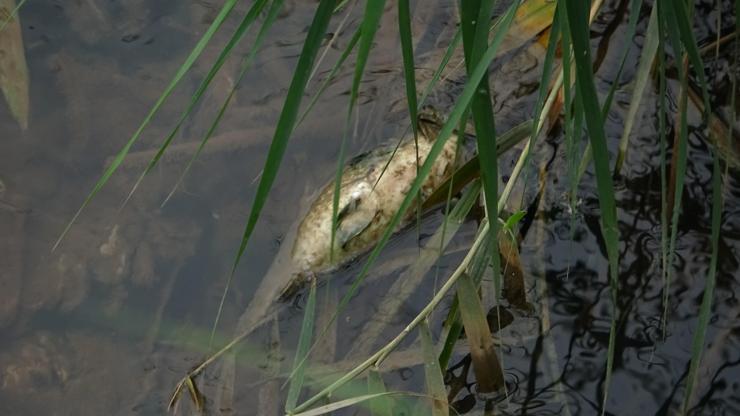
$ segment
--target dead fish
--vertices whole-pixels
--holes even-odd
[[[341,179],[338,215],[333,250],[331,254],[331,236],[334,181],[325,185],[311,204],[303,219],[292,226],[285,236],[284,241],[271,266],[238,322],[236,332],[241,339],[262,324],[283,303],[279,301],[289,298],[311,278],[333,271],[371,249],[378,241],[410,189],[417,173],[417,167],[423,164],[442,126],[442,119],[434,109],[424,108],[417,119],[418,137],[408,134],[400,141],[396,140],[354,158],[344,168]],[[420,191],[421,202],[448,179],[460,165],[472,157],[473,151],[466,146],[458,146],[466,139],[453,134],[444,145]],[[415,205],[411,207],[399,227],[403,227],[413,218]]]
[[[425,108],[419,117],[417,141],[410,134],[399,143],[395,141],[353,158],[344,169],[341,178],[338,212],[333,249],[331,245],[332,209],[335,185],[333,181],[326,185],[312,204],[298,227],[291,254],[291,260],[295,269],[291,286],[300,286],[306,278],[331,271],[371,249],[379,240],[408,193],[417,175],[417,170],[424,162],[431,149],[442,125],[441,117],[431,108]],[[472,154],[464,145],[458,150],[458,138],[453,134],[447,141],[421,188],[420,195],[422,202],[428,197]],[[414,214],[414,205],[407,212],[399,228],[407,224]],[[292,290],[286,289],[284,297],[290,294]]]
[[[379,240],[408,193],[417,175],[417,167],[424,163],[442,127],[442,119],[434,109],[424,108],[417,121],[417,140],[410,134],[354,158],[344,167],[341,178],[338,214],[332,255],[331,239],[334,181],[325,185],[310,205],[305,215],[290,227],[274,260],[237,323],[234,339],[190,372],[178,385],[170,402],[171,407],[186,384],[212,361],[229,351],[221,367],[221,386],[216,402],[220,408],[231,407],[230,394],[221,395],[234,390],[236,345],[265,323],[285,306],[284,300],[296,293],[308,280],[332,271],[371,249]],[[448,139],[418,193],[422,203],[460,167],[473,156],[474,150],[465,145],[466,138],[453,133]],[[411,206],[398,228],[403,227],[413,218],[415,205]]]

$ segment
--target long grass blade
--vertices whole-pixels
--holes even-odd
[[[413,44],[411,29],[409,0],[398,0],[398,17],[404,75],[406,94],[410,118],[413,121],[417,120],[417,110],[418,106],[417,102],[416,83]],[[411,125],[415,139],[417,136],[417,123],[412,121]]]
[[[427,85],[422,92],[419,102],[422,106],[426,101],[427,98],[437,84],[442,78],[442,74],[460,43],[462,39],[462,33],[459,27],[452,40],[449,44],[439,64]]]
[[[620,83],[621,77],[632,42],[626,42],[622,51],[619,68],[605,100],[601,108],[602,116],[605,121],[607,119],[613,98]],[[637,23],[639,19],[639,12],[642,5],[642,0],[632,0],[630,7],[630,14],[626,36],[627,40],[635,37]],[[577,183],[579,183],[590,162],[591,154],[590,143],[589,143],[581,159],[580,166],[578,170]],[[625,154],[620,146],[615,165],[614,174],[616,177],[618,170],[617,165],[621,166]],[[642,96],[640,96],[630,104],[639,106]],[[626,125],[623,131],[628,131]]]
[[[322,0],[317,7],[303,47],[280,115],[258,187],[232,268],[229,280],[231,280],[244,253],[248,242],[255,227],[275,179],[296,121],[299,109],[312,68],[334,8],[335,0]]]
[[[498,231],[498,172],[495,125],[488,78],[487,73],[480,82],[476,94],[472,97],[471,109],[476,131],[477,146],[484,196],[486,214],[491,224],[489,228],[490,236],[492,242],[491,253],[498,253],[498,249],[496,236]],[[461,22],[463,34],[463,48],[465,53],[466,67],[469,74],[479,61],[488,44],[488,24],[490,20],[494,2],[475,0],[461,3]],[[500,258],[496,255],[491,255],[495,292],[495,299],[499,298],[501,286],[500,269]]]
[[[238,87],[246,73],[252,60],[256,54],[268,30],[270,29],[283,5],[283,0],[274,0],[271,5],[263,24],[253,44],[251,51],[244,59],[242,63],[240,72],[235,82],[205,136],[194,153],[169,194],[162,203],[164,206],[174,193],[192,166],[215,131],[219,124]],[[212,326],[211,336],[209,342],[211,345],[219,323],[224,304],[234,276],[233,269],[231,274],[230,274],[221,297],[218,310]]]
[[[401,45],[404,79],[409,114],[412,121],[411,126],[413,134],[416,152],[416,167],[418,172],[419,157],[418,152],[418,122],[418,111],[414,56],[409,0],[398,0],[398,14],[399,34]],[[417,199],[416,215],[417,231],[417,240],[420,239],[421,206],[422,202],[421,194]]]
[[[669,277],[669,239],[668,202],[667,153],[666,121],[668,104],[667,101],[667,91],[665,67],[665,50],[664,31],[662,23],[662,19],[658,18],[659,45],[657,55],[658,89],[658,132],[660,147],[661,210],[660,220],[661,224],[661,279],[663,282],[663,311],[661,317],[661,327],[662,339],[665,340],[667,335],[667,327],[666,323],[668,308],[668,299],[669,293],[668,289]]]
[[[385,0],[379,0],[366,2],[361,29],[361,36],[359,42],[354,74],[343,137],[340,146],[335,177],[332,207],[332,224],[330,244],[330,261],[333,261],[333,257],[336,234],[342,172],[343,172],[348,138],[352,116],[359,93],[360,86],[371,48],[383,11]]]
[[[711,112],[708,88],[708,82],[704,70],[704,66],[698,46],[693,33],[689,10],[686,2],[666,2],[667,5],[672,8],[673,13],[667,15],[672,18],[670,22],[676,24],[675,25],[688,57],[689,61],[693,67],[699,81],[705,106],[703,115],[705,120]]]
[[[558,45],[558,40],[561,30],[561,22],[560,13],[557,6],[555,6],[548,45],[543,63],[543,67],[538,96],[534,109],[534,113],[530,136],[534,139],[529,142],[530,151],[539,132],[540,120],[542,117],[542,111],[548,91],[549,84],[550,86],[552,70],[554,66],[555,56]]]
[[[708,326],[711,315],[711,310],[716,280],[719,244],[719,237],[721,225],[722,209],[722,182],[718,148],[713,151],[712,193],[711,236],[711,254],[708,274],[705,283],[701,306],[699,312],[699,317],[692,344],[690,365],[683,405],[683,414],[687,414],[692,397],[693,390],[697,380],[698,370],[703,350]]]
[[[651,13],[646,31],[645,40],[643,46],[632,93],[630,101],[630,105],[624,121],[624,125],[619,144],[619,150],[615,164],[614,171],[615,176],[619,173],[626,155],[629,142],[629,138],[643,95],[658,48],[659,40],[659,35],[657,17],[657,7],[653,7]],[[638,13],[633,8],[631,13]]]
[[[621,80],[621,76],[627,60],[627,56],[632,46],[632,42],[626,42],[623,47],[618,70],[602,106],[602,117],[606,119],[609,111],[616,91],[619,86]],[[639,20],[643,0],[631,0],[629,8],[630,12],[628,22],[627,30],[625,36],[626,39],[631,39],[635,36],[637,24]]]
[[[316,280],[312,278],[309,294],[305,308],[304,316],[292,371],[293,376],[291,377],[285,407],[286,414],[292,412],[295,407],[303,385],[306,362],[305,358],[307,357],[314,329],[316,298]]]
[[[99,191],[107,182],[111,176],[118,168],[132,147],[140,137],[144,129],[150,122],[172,92],[192,66],[224,21],[230,14],[238,0],[226,0],[219,13],[204,34],[196,44],[191,52],[184,62],[177,71],[168,85],[153,106],[138,128],[104,171],[72,218],[67,224],[51,249],[53,252],[59,245],[77,219]]]
[[[313,96],[297,121],[296,126],[300,125],[313,108],[323,94],[330,83],[334,78],[359,41],[361,33],[361,29],[359,27],[355,32],[339,58],[335,63],[329,73],[320,85],[317,91]]]
[[[162,203],[162,207],[168,202],[189,172],[195,162],[219,125],[238,87],[246,74],[251,63],[259,50],[268,31],[272,26],[283,4],[283,0],[274,0],[271,5],[266,17],[253,43],[249,54],[243,59],[240,71],[227,96],[219,110],[209,129],[196,150],[189,160],[169,194]],[[139,179],[139,182],[151,170],[159,159],[182,122],[192,109],[196,101],[192,101],[190,106],[171,133],[166,142],[154,158]],[[262,7],[257,11],[258,1],[253,7],[243,21],[241,27],[248,28],[261,11]],[[198,99],[220,67],[222,61],[217,69],[215,64],[196,92]],[[226,49],[234,46],[230,42],[216,61],[227,58],[224,53]],[[244,33],[233,36],[232,40],[240,40]],[[253,17],[249,16],[253,11],[257,12]]]
[[[195,92],[191,96],[190,102],[172,129],[133,186],[124,202],[124,206],[135,192],[143,180],[157,164],[169,146],[184,122],[190,115],[210,84],[230,55],[233,49],[241,40],[251,26],[263,10],[268,0],[258,0],[252,6],[245,16],[228,42],[219,54],[206,75],[201,81]],[[254,43],[252,55],[256,48],[260,39],[258,38]],[[220,111],[216,118],[219,122],[224,111]],[[229,96],[226,101],[229,102],[234,89]],[[215,128],[210,129],[208,137]],[[202,144],[196,153],[196,156],[202,147]],[[185,170],[189,170],[190,162]]]
[[[602,415],[606,410],[614,358],[614,349],[616,333],[619,257],[618,247],[619,237],[614,191],[609,164],[609,156],[604,128],[603,115],[598,111],[585,112],[585,121],[588,128],[594,163],[600,208],[602,219],[601,223],[609,264],[609,281],[611,289],[612,313],[604,389],[604,393],[601,408]],[[593,78],[590,48],[590,41],[587,9],[583,8],[580,2],[573,0],[567,0],[562,3],[567,9],[568,24],[570,28],[575,60],[577,92],[581,97],[584,108],[600,108]]]
[[[668,247],[668,258],[666,266],[666,276],[663,291],[663,315],[661,320],[663,328],[663,335],[667,333],[667,325],[671,286],[673,278],[673,264],[675,259],[679,220],[687,166],[688,140],[687,106],[688,94],[688,74],[685,66],[681,63],[677,65],[679,82],[678,113],[678,125],[675,129],[674,145],[671,168],[671,174],[669,178],[666,211],[666,215],[670,220]],[[674,55],[679,61],[683,62],[684,49],[676,21],[675,10],[670,2],[658,2],[659,22],[672,47]]]

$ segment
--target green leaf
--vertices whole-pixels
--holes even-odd
[[[393,400],[391,396],[384,395],[369,400],[369,407],[372,416],[392,416]],[[386,394],[387,391],[380,372],[376,369],[371,369],[368,373],[368,395],[382,394]]]
[[[504,229],[510,233],[513,233],[517,225],[526,214],[526,211],[521,210],[514,213],[505,221],[504,225]]]
[[[479,83],[472,99],[471,108],[476,131],[476,139],[484,196],[486,214],[490,222],[489,232],[493,243],[491,249],[493,254],[498,252],[496,237],[498,230],[498,173],[495,124],[487,72]],[[469,75],[478,63],[488,44],[488,25],[491,18],[493,2],[487,1],[473,0],[461,3],[461,23],[463,34],[463,48],[465,53],[466,67]],[[493,278],[496,292],[495,297],[499,297],[501,287],[500,260],[497,255],[492,255],[493,265]],[[503,21],[507,29],[511,22]],[[519,2],[513,2],[517,8]]]

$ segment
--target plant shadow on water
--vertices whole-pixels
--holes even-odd
[[[31,81],[31,116],[28,130],[21,131],[4,106],[0,112],[0,226],[0,414],[162,414],[175,382],[209,353],[208,337],[269,143],[314,5],[290,0],[240,88],[215,137],[169,203],[160,207],[234,82],[238,61],[229,61],[198,108],[198,117],[186,123],[173,146],[123,209],[118,208],[207,69],[217,53],[208,49],[184,87],[179,89],[111,181],[88,208],[57,251],[48,251],[67,220],[72,216],[102,168],[139,123],[191,47],[219,10],[206,2],[162,4],[140,1],[123,3],[90,1],[67,4],[29,1],[20,14]],[[573,222],[568,207],[563,132],[556,127],[536,148],[529,180],[536,183],[539,169],[544,185],[531,208],[531,225],[520,247],[528,300],[539,313],[513,312],[513,320],[499,332],[508,397],[497,397],[501,414],[594,414],[599,410],[610,322],[609,285],[603,278],[607,265],[593,171],[586,172]],[[662,339],[660,320],[663,310],[660,270],[660,181],[656,87],[647,90],[616,192],[621,237],[618,336],[608,409],[619,414],[670,414],[681,404],[698,312],[709,264],[712,157],[698,115],[691,119],[690,149],[666,339]],[[227,299],[215,346],[224,343],[308,196],[334,174],[352,73],[352,67],[342,69],[321,102],[295,132],[274,187]],[[364,357],[355,355],[367,320],[388,321],[371,351],[402,329],[415,316],[459,262],[475,231],[474,220],[467,221],[425,283],[390,317],[377,310],[398,272],[408,265],[441,222],[441,211],[425,214],[419,230],[411,226],[391,241],[362,290],[339,316],[334,331],[322,339],[310,363],[345,372]],[[739,261],[740,257],[740,183],[735,165],[725,177],[723,218],[715,299],[695,396],[695,413],[740,413]],[[305,307],[304,292],[283,312],[277,325],[264,327],[241,347],[232,408],[217,409],[212,399],[223,384],[218,371],[207,371],[200,386],[210,399],[206,406],[213,414],[277,414],[286,396],[274,375],[289,370]],[[358,136],[350,141],[348,155],[368,150],[408,128],[394,7],[383,16],[375,46],[370,61],[360,92]],[[630,97],[627,83],[633,78],[649,13],[640,18],[636,40],[623,39],[626,1],[606,3],[592,27],[592,41],[603,53],[596,86],[604,96],[611,84],[623,42],[635,42],[605,128],[611,149],[616,149]],[[495,60],[490,76],[499,133],[527,120],[536,99],[544,47],[532,42]],[[418,78],[427,81],[456,29],[452,5],[442,1],[414,22]],[[445,378],[455,410],[479,415],[484,409],[465,350],[456,351]],[[388,358],[382,378],[389,389],[418,392],[425,382],[420,357],[400,354]],[[714,109],[730,114],[729,74],[735,71],[732,41],[715,58],[706,56]],[[319,310],[332,310],[360,268],[363,257],[319,285]],[[716,15],[710,3],[697,5],[696,35],[701,46],[713,41]],[[462,90],[463,76],[443,81],[431,101],[444,113]],[[336,59],[352,33],[340,32],[327,60]],[[395,414],[413,414],[414,400],[397,400]],[[505,179],[514,166],[514,154],[498,161]],[[338,398],[366,390],[364,381],[337,392]],[[443,306],[430,322],[435,337],[447,308]],[[722,13],[723,34],[733,29],[734,15]],[[522,196],[529,205],[538,192],[530,185]],[[414,349],[416,341],[405,341],[399,349]],[[360,7],[348,19],[356,22]]]

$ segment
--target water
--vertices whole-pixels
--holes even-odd
[[[220,7],[212,3],[86,2],[28,2],[21,12],[24,46],[31,77],[30,129],[21,132],[4,105],[0,105],[0,202],[0,374],[0,414],[161,414],[178,379],[206,356],[209,333],[256,187],[263,161],[314,5],[290,1],[242,85],[213,142],[166,206],[159,208],[189,158],[187,143],[200,139],[232,85],[239,62],[231,61],[175,140],[181,147],[152,172],[125,208],[118,209],[158,142],[166,135],[217,52],[208,50],[135,147],[131,158],[90,205],[57,251],[49,250],[94,183],[107,161],[123,146]],[[536,218],[520,248],[529,284],[528,301],[538,306],[539,315],[521,316],[505,329],[504,366],[510,395],[508,404],[499,403],[501,413],[562,414],[565,401],[571,414],[594,414],[600,403],[610,312],[594,179],[590,170],[580,189],[574,242],[570,242],[570,221],[564,192],[568,189],[562,135],[555,130],[537,148],[537,167],[553,158]],[[660,205],[655,95],[648,93],[617,190],[621,238],[619,338],[608,410],[615,414],[673,414],[683,399],[691,342],[708,266],[711,157],[701,128],[692,127],[690,154],[666,340],[661,339],[662,287],[659,268]],[[352,74],[346,67],[320,104],[295,133],[267,205],[246,252],[227,301],[217,343],[226,339],[280,244],[283,233],[299,214],[300,201],[333,176]],[[740,411],[737,303],[740,226],[737,209],[740,192],[736,171],[730,170],[725,181],[723,223],[715,300],[693,410],[697,414],[733,414]],[[394,6],[385,14],[362,90],[358,136],[350,141],[350,155],[367,149],[406,129]],[[410,230],[392,240],[369,284],[339,317],[336,343],[328,338],[320,356],[341,360],[370,317],[381,319],[376,308],[399,269],[415,255],[416,231]],[[538,50],[530,45],[523,54],[509,54],[494,64],[493,80],[498,131],[504,131],[528,117],[539,77]],[[426,80],[455,28],[449,3],[421,10],[415,26],[420,77]],[[607,4],[593,28],[593,45],[606,51],[597,79],[599,91],[605,94],[614,77],[626,27],[621,1]],[[240,361],[231,413],[253,415],[257,393],[265,384],[266,348],[273,335],[264,329],[247,344],[256,353]],[[423,369],[395,356],[383,378],[389,387],[422,391]],[[725,48],[720,59],[707,59],[718,112],[729,115],[728,73],[733,71]],[[289,365],[301,319],[303,298],[280,315],[280,354]],[[433,274],[392,319],[383,336],[392,337],[420,310],[434,290]],[[607,125],[610,149],[615,150],[631,93],[626,84],[619,90]],[[701,46],[715,38],[715,2],[697,5],[697,35]],[[344,292],[359,268],[356,264],[335,274],[321,290],[322,302]],[[452,271],[475,226],[471,221],[451,245],[458,250],[442,259],[437,283]],[[460,87],[454,78],[432,97],[435,105],[446,110]],[[220,375],[216,367],[201,378],[212,412]],[[321,80],[352,34],[344,29],[318,74]],[[455,398],[481,414],[485,403],[471,401],[472,384]],[[439,212],[426,217],[420,235],[429,237],[439,222]],[[622,82],[632,79],[639,54],[633,47]],[[238,22],[230,21],[216,39],[222,45]],[[546,337],[538,336],[537,328],[548,318],[551,329]],[[734,24],[732,13],[722,13],[724,33]],[[514,154],[501,160],[504,174],[511,170]],[[408,413],[414,405],[400,400],[395,411]],[[354,27],[360,7],[356,6],[347,24]],[[647,14],[643,12],[639,30],[645,29]],[[440,318],[431,328],[437,335]]]

